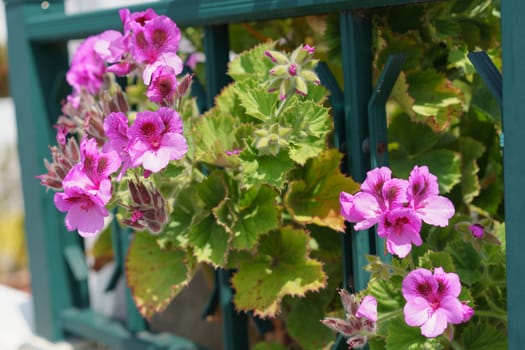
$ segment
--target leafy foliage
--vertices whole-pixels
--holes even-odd
[[[248,24],[230,26],[238,41],[259,45],[240,54],[229,63],[228,72],[233,81],[215,98],[215,106],[201,116],[197,114],[195,101],[187,98],[179,105],[189,149],[187,158],[170,164],[162,174],[151,174],[150,179],[168,200],[169,221],[157,237],[137,232],[127,257],[127,277],[139,310],[147,318],[162,310],[190,280],[198,263],[235,270],[231,283],[235,290],[234,302],[238,310],[249,312],[264,318],[283,318],[289,338],[288,348],[320,349],[328,347],[334,339],[333,334],[318,322],[321,318],[340,314],[335,291],[342,281],[340,237],[346,226],[340,214],[339,195],[342,190],[354,194],[359,185],[341,172],[342,154],[330,146],[333,125],[330,108],[326,106],[327,91],[322,86],[308,86],[308,94],[294,94],[299,83],[282,81],[274,92],[274,64],[264,52],[293,44],[317,42],[317,55],[328,60],[334,75],[341,71],[339,23],[335,16],[272,21],[274,25]],[[370,349],[449,349],[461,346],[466,349],[504,348],[506,295],[501,153],[499,142],[501,131],[501,110],[487,92],[467,57],[469,51],[483,49],[500,65],[498,0],[458,0],[370,10],[362,13],[373,23],[373,75],[376,80],[390,53],[404,52],[408,58],[388,104],[389,157],[394,176],[405,178],[415,165],[425,165],[439,178],[440,192],[455,201],[456,215],[448,228],[424,228],[422,235],[424,243],[413,250],[410,258],[386,263],[378,257],[369,257],[370,282],[365,292],[377,298],[380,322],[375,338],[369,338]],[[460,300],[478,311],[468,325],[458,325],[439,338],[426,339],[418,328],[406,326],[402,316],[405,301],[400,292],[403,279],[408,272],[419,267],[431,269],[437,267],[459,274],[463,285]],[[128,88],[134,105],[144,103],[145,86],[138,84]],[[282,344],[265,342],[255,345],[255,349],[286,349]],[[483,238],[474,237],[468,227],[477,223],[484,229]],[[263,40],[275,34],[284,37],[278,43]],[[242,51],[240,42],[233,42],[233,49]]]

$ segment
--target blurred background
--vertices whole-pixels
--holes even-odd
[[[0,283],[19,289],[29,291],[29,275],[27,267],[27,258],[25,250],[23,223],[23,208],[17,151],[16,146],[16,135],[15,116],[13,102],[9,96],[7,48],[7,36],[6,32],[4,8],[3,3],[0,7],[0,118],[1,122],[0,133]]]

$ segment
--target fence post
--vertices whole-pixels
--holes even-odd
[[[53,193],[41,186],[35,176],[44,172],[43,159],[49,157],[48,145],[54,143],[54,133],[51,126],[60,111],[60,85],[68,65],[66,42],[34,44],[29,41],[26,31],[26,18],[31,15],[63,12],[63,1],[53,1],[42,6],[39,1],[5,0],[8,30],[10,74],[10,87],[17,115],[18,142],[26,219],[25,224],[27,246],[30,259],[29,263],[32,279],[35,329],[38,334],[52,340],[61,339],[63,334],[59,319],[61,311],[80,301],[85,302],[85,289],[79,293],[74,284],[74,276],[72,271],[68,270],[65,258],[66,247],[78,244],[76,233],[65,232],[63,216],[59,214],[53,204]]]
[[[525,213],[525,160],[522,153],[525,148],[525,138],[523,134],[525,127],[525,105],[523,101],[525,94],[525,38],[522,34],[525,30],[525,24],[521,15],[525,12],[525,3],[521,0],[506,0],[501,3],[502,12],[503,78],[503,130],[505,135],[504,158],[503,162],[504,170],[505,215],[506,229],[507,279],[508,344],[508,349],[525,349],[525,335],[522,325],[525,321],[525,269],[523,269],[523,253],[525,249],[525,236],[523,232],[523,217]]]
[[[372,58],[371,49],[371,24],[356,12],[348,11],[342,11],[340,18],[340,23],[343,67],[345,111],[345,135],[349,167],[348,172],[355,181],[362,182],[366,176],[366,172],[370,169],[369,156],[364,153],[363,146],[369,134],[367,116],[368,101],[372,90],[371,80],[372,76],[371,69]],[[355,232],[351,229],[343,237],[343,254],[344,288],[352,287],[356,290],[364,289],[370,276],[363,268],[367,263],[365,254],[370,254],[370,235],[369,230]]]
[[[228,25],[214,25],[204,27],[205,39],[204,43],[206,58],[206,83],[208,107],[213,107],[214,98],[220,91],[225,86],[230,82],[230,78],[226,75],[227,67],[229,60],[229,50]],[[231,287],[231,271],[227,270],[219,270],[215,283],[219,283],[219,302],[222,310],[223,324],[223,342],[225,350],[241,350],[248,349],[247,324],[247,318],[245,314],[237,312],[233,303],[233,290]]]

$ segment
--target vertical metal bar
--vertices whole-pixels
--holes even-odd
[[[207,101],[208,107],[212,107],[214,104],[214,98],[221,90],[225,86],[231,82],[230,78],[226,73],[229,60],[229,46],[228,25],[214,25],[204,27],[204,46],[206,58],[206,79]]]
[[[368,120],[370,133],[369,144],[371,164],[371,168],[379,167],[388,165],[388,148],[386,112],[386,103],[389,97],[405,61],[405,54],[397,54],[389,56],[371,96],[368,105]],[[391,262],[391,256],[385,251],[385,240],[374,233],[375,241],[375,252],[384,262]]]
[[[490,58],[487,53],[483,51],[477,52],[472,52],[467,55],[469,59],[472,63],[478,73],[500,105],[502,105],[502,76],[501,74]]]
[[[9,0],[5,0],[8,30],[11,95],[14,99],[17,117],[18,139],[18,152],[20,157],[21,175],[24,196],[26,237],[32,277],[34,312],[36,332],[40,335],[53,340],[61,339],[63,335],[59,319],[60,311],[73,305],[72,274],[67,271],[63,250],[67,244],[74,244],[75,233],[65,232],[63,216],[59,215],[53,204],[53,193],[45,190],[34,177],[45,171],[41,161],[49,156],[48,145],[54,142],[54,135],[49,120],[54,120],[58,114],[60,103],[52,95],[51,86],[55,85],[57,77],[63,76],[68,63],[66,43],[33,45],[27,40],[26,25],[26,16],[42,12],[41,3]],[[52,11],[63,12],[63,3],[57,1],[52,4]]]
[[[357,181],[363,181],[370,167],[368,154],[363,152],[363,145],[368,135],[367,109],[369,97],[372,89],[371,78],[371,25],[366,19],[351,11],[343,11],[340,17],[340,24],[342,45],[345,111],[345,122],[346,152],[349,158],[349,174]],[[352,286],[357,291],[365,288],[370,275],[363,269],[367,263],[365,255],[371,253],[370,244],[371,237],[369,230],[354,232],[352,228],[342,237],[343,253],[344,287]]]
[[[204,43],[206,58],[206,82],[208,106],[213,106],[214,98],[224,86],[228,84],[231,80],[226,74],[229,57],[229,46],[228,25],[215,25],[213,26],[207,26],[203,29],[205,34]],[[231,271],[223,270],[218,271],[219,294],[220,304],[222,309],[223,325],[223,342],[225,350],[243,350],[249,348],[247,330],[247,318],[245,314],[236,312],[233,302],[233,291],[230,283]]]
[[[525,269],[523,269],[523,253],[525,249],[525,236],[523,232],[523,218],[525,214],[525,164],[523,153],[525,146],[525,138],[523,134],[525,127],[525,105],[523,101],[525,94],[525,38],[522,34],[525,30],[525,23],[522,15],[525,11],[525,2],[521,0],[506,0],[501,3],[502,14],[503,76],[503,130],[505,134],[504,161],[504,178],[507,272],[508,349],[525,349],[525,333],[522,326],[525,322]]]

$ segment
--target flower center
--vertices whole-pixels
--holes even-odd
[[[154,46],[158,48],[160,47],[166,42],[167,38],[167,34],[164,30],[160,30],[158,29],[153,32],[152,37],[153,42]]]

